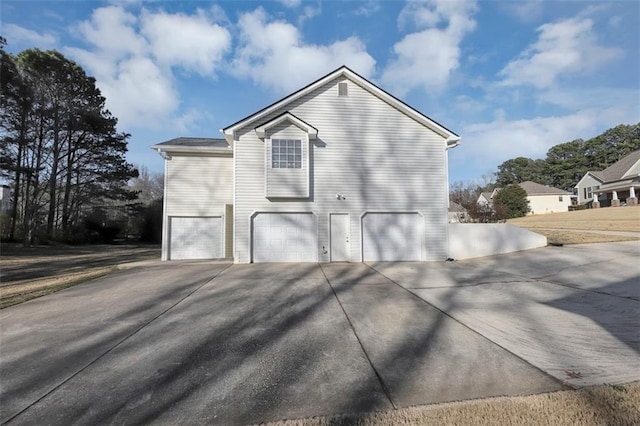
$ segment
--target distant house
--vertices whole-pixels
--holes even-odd
[[[553,187],[542,185],[531,181],[528,181],[518,184],[526,191],[530,209],[530,214],[544,214],[556,212],[566,212],[571,204],[571,194],[567,191]]]
[[[602,171],[589,171],[585,175],[578,183],[576,187],[579,205],[592,202],[594,207],[607,206],[618,206],[622,203],[630,205],[637,205],[638,203],[636,192],[640,187],[640,149],[631,153]]]
[[[8,213],[11,209],[11,200],[10,187],[6,185],[1,185],[0,188],[0,213]]]
[[[517,184],[526,191],[530,209],[529,214],[543,214],[557,212],[568,211],[568,208],[571,204],[571,195],[569,192],[556,188],[543,185],[531,181],[528,181]],[[484,192],[480,194],[477,203],[480,206],[486,206],[493,209],[493,198],[502,188],[497,188],[490,192]]]
[[[448,211],[448,215],[449,223],[456,223],[463,222],[466,220],[468,213],[466,209],[461,205],[450,200]]]
[[[492,206],[492,193],[490,192],[482,192],[479,197],[476,203],[480,206]]]

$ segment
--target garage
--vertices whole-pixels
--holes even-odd
[[[252,232],[253,262],[317,262],[317,218],[311,213],[257,213],[252,220]]]
[[[173,260],[194,259],[215,259],[223,257],[223,219],[220,215],[215,217],[170,217],[170,236],[169,259]]]
[[[362,217],[363,241],[363,261],[422,261],[423,217],[417,213],[367,213]]]

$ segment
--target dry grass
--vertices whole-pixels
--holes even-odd
[[[81,283],[93,279],[106,275],[115,269],[114,267],[104,267],[102,268],[95,268],[85,271],[47,278],[34,280],[28,280],[17,282],[0,287],[0,309],[28,301]]]
[[[591,388],[520,397],[506,397],[405,408],[393,411],[328,417],[317,417],[268,423],[275,426],[396,425],[579,425],[640,425],[640,381],[625,385],[605,385]]]
[[[612,242],[629,241],[638,240],[638,238],[629,236],[609,235],[600,234],[585,232],[581,232],[545,229],[532,228],[533,231],[539,234],[546,236],[549,244],[563,245]]]
[[[118,264],[159,258],[160,252],[158,248],[150,246],[112,246],[108,245],[86,246],[41,246],[26,248],[10,244],[3,244],[0,265],[2,271],[0,291],[0,309],[55,292],[107,274],[114,270]]]
[[[625,206],[627,207],[593,209],[540,215],[534,215],[521,218],[511,219],[507,222],[529,229],[573,229],[586,230],[619,231],[640,232],[640,206]]]
[[[539,215],[535,215],[507,220],[512,224],[541,234],[547,237],[549,244],[578,244],[612,242],[638,240],[638,237],[627,235],[605,235],[588,231],[640,232],[640,207],[634,206],[594,209]]]

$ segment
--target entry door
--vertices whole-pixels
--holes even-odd
[[[330,236],[331,240],[330,245],[330,257],[332,262],[349,261],[350,259],[350,235],[349,214],[330,214]]]

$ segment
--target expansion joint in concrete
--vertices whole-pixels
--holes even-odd
[[[385,395],[394,409],[398,410],[398,407],[393,400],[389,389],[382,378],[381,374],[379,372],[372,361],[363,344],[357,333],[355,328],[346,311],[339,298],[335,289],[326,275],[323,269],[321,263],[319,266],[327,283],[331,289],[333,294],[343,313],[365,357],[377,378]]]
[[[53,387],[35,400],[3,422],[2,425],[8,424],[42,400],[54,392],[66,383],[93,365],[115,349],[155,321],[177,306],[214,279],[231,266],[230,264],[228,266],[210,278],[208,278],[197,284],[195,289],[191,291],[183,297],[161,312],[121,339],[101,354]]]

